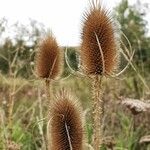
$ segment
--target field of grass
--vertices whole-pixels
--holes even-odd
[[[42,27],[38,28],[38,24],[34,21],[31,21],[31,25],[32,33],[24,26],[13,25],[15,30],[19,32],[13,39],[6,38],[0,46],[0,150],[96,150],[150,150],[150,63],[149,54],[150,46],[149,42],[150,38],[146,35],[147,31],[145,22],[141,13],[137,10],[127,5],[129,1],[123,0],[118,9],[119,13],[123,19],[120,29],[106,12],[102,9],[97,0],[85,14],[80,45],[76,47],[60,47],[52,33],[47,33],[47,35],[42,35],[47,31]],[[8,21],[4,19],[0,23],[0,36],[8,27],[4,24]],[[80,105],[76,105],[77,100],[81,103],[82,111],[80,111]],[[124,18],[126,12],[129,12],[128,17]],[[26,42],[27,34],[29,39]],[[121,10],[124,9],[124,14]]]
[[[40,150],[40,149],[44,150],[46,145],[46,138],[47,116],[47,107],[44,83],[43,81],[38,79],[30,80],[19,78],[14,79],[1,74],[0,77],[0,149],[3,150],[7,149],[10,150]],[[129,109],[121,104],[122,99],[130,98],[134,99],[139,98],[146,100],[150,99],[149,93],[145,90],[143,85],[139,83],[139,79],[133,76],[126,74],[126,78],[114,79],[105,79],[103,85],[105,89],[103,98],[105,101],[104,132],[104,147],[101,149],[128,150],[150,150],[150,144],[147,142],[140,143],[141,137],[145,136],[150,135],[150,112],[143,112],[134,116]],[[92,137],[92,132],[91,109],[92,104],[91,97],[91,92],[90,79],[86,78],[78,77],[71,75],[69,78],[55,82],[53,82],[53,92],[55,93],[64,87],[71,90],[78,98],[83,106],[85,123],[86,135],[87,142],[91,145]],[[14,103],[13,111],[12,116],[12,123],[11,128],[7,124],[7,118],[8,112],[7,108],[10,97],[13,97]],[[146,79],[147,83],[149,82],[149,79]]]

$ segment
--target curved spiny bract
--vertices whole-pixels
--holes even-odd
[[[55,38],[51,35],[49,35],[43,39],[39,45],[39,48],[36,57],[36,71],[39,77],[44,78],[57,79],[55,78],[59,77],[62,72],[62,64],[63,59],[61,50],[58,45]]]
[[[67,92],[63,91],[57,96],[57,99],[53,104],[50,111],[51,115],[51,125],[50,129],[51,137],[51,150],[82,150],[83,138],[83,130],[82,121],[81,110],[80,106],[76,100],[73,97],[69,96]]]
[[[86,74],[91,75],[100,75],[104,74],[105,75],[110,74],[115,70],[118,63],[118,45],[119,45],[116,38],[116,31],[113,25],[114,25],[112,20],[109,15],[107,11],[99,6],[93,4],[90,9],[89,11],[85,12],[84,16],[83,27],[81,37],[82,41],[81,45],[81,49],[80,53],[81,57],[81,63],[83,67]],[[102,58],[101,52],[104,56]],[[102,53],[100,50],[100,46],[102,51]]]

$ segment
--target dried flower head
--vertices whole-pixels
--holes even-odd
[[[122,105],[124,105],[129,109],[130,109],[133,115],[136,115],[143,112],[148,111],[149,108],[150,110],[150,103],[145,101],[137,100],[139,99],[133,99],[127,98],[122,101]]]
[[[60,149],[67,150],[80,150],[82,149],[83,139],[83,129],[82,124],[81,109],[79,105],[75,99],[70,96],[69,95],[67,92],[63,91],[62,90],[58,96],[57,95],[57,100],[53,103],[51,111],[51,118],[52,116],[51,125],[51,129],[50,127],[51,135],[51,141],[52,145],[51,150],[62,150]]]
[[[55,38],[51,35],[48,35],[44,40],[43,39],[39,45],[39,49],[37,54],[36,57],[36,71],[39,77],[44,78],[56,79],[62,72],[62,61],[63,61],[62,57],[62,53],[57,43]]]
[[[139,142],[141,144],[150,144],[150,135],[148,135],[141,137],[141,138]]]
[[[100,4],[94,4],[94,1],[90,8],[90,11],[85,12],[84,17],[83,27],[81,36],[82,41],[81,46],[81,63],[85,72],[86,73],[90,75],[100,75],[105,74],[103,75],[111,74],[116,68],[118,64],[118,55],[119,43],[117,39],[116,32],[117,31],[114,27],[114,23],[109,15],[108,11],[102,8]]]

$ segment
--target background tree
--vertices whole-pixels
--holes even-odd
[[[131,68],[130,67],[128,71],[126,75],[127,76],[131,78],[130,84],[127,79],[126,81],[125,79],[125,84],[127,84],[136,94],[135,98],[141,98],[145,97],[146,93],[146,91],[149,91],[149,86],[147,81],[145,80],[149,80],[150,64],[150,37],[148,33],[148,23],[145,19],[146,15],[148,11],[148,6],[147,4],[143,4],[138,1],[133,5],[129,5],[129,1],[127,0],[122,0],[119,5],[115,8],[115,13],[120,24],[121,30],[123,33],[121,39],[128,49],[130,49],[130,45],[131,43],[132,50],[135,50],[134,59],[133,57],[132,63],[134,64],[136,71]],[[127,42],[126,37],[130,43]],[[125,65],[124,64],[123,62],[121,66]]]
[[[33,75],[32,70],[34,66],[34,60],[35,50],[37,45],[37,41],[38,41],[41,35],[41,34],[45,33],[45,30],[43,25],[33,20],[30,20],[29,23],[28,27],[19,23],[14,23],[16,24],[12,25],[11,29],[8,29],[11,27],[7,26],[7,21],[6,19],[2,19],[0,22],[0,33],[1,37],[0,52],[0,68],[1,72],[5,74],[9,74],[9,76],[14,76],[14,73],[16,77],[19,76],[26,78],[32,77],[30,76]],[[12,34],[6,34],[11,31]]]
[[[130,42],[133,50],[135,50],[135,53],[134,60],[136,64],[137,65],[142,68],[143,73],[145,68],[150,71],[149,67],[150,61],[149,56],[150,58],[150,38],[148,34],[148,27],[147,29],[148,22],[144,19],[148,11],[148,5],[146,4],[141,4],[140,1],[136,1],[138,2],[134,5],[133,6],[129,5],[129,4],[128,0],[122,0],[120,4],[115,8],[117,18],[121,26],[121,29],[126,36]],[[123,41],[126,45],[128,49],[129,47],[125,38],[122,38]]]

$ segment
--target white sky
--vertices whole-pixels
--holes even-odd
[[[30,18],[38,21],[39,22],[43,23],[44,25],[52,30],[60,45],[74,46],[79,45],[80,39],[80,34],[82,15],[85,9],[88,8],[88,0],[0,0],[1,7],[0,10],[0,18],[5,17],[9,20],[8,21],[13,23],[17,21],[21,22],[21,23],[25,24],[28,22],[28,18]],[[120,0],[103,0],[103,5],[110,10],[120,2]],[[141,2],[146,2],[150,3],[150,1],[148,0],[144,0]],[[137,1],[135,0],[128,0],[131,1]]]

